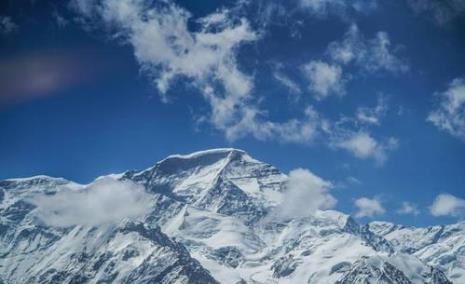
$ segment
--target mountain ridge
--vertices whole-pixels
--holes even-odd
[[[71,281],[72,277],[87,277],[85,283],[94,283],[87,275],[103,280],[113,277],[116,283],[147,283],[148,273],[164,283],[198,283],[200,277],[207,283],[350,283],[372,283],[381,277],[387,281],[411,281],[408,283],[450,283],[448,277],[458,282],[465,278],[460,261],[441,262],[444,252],[439,253],[439,258],[427,254],[428,250],[417,253],[404,248],[409,244],[394,237],[393,233],[403,230],[403,226],[372,224],[361,225],[349,215],[333,210],[318,210],[309,216],[287,219],[267,218],[285,198],[288,177],[273,166],[254,159],[244,151],[232,148],[220,148],[184,155],[171,155],[145,170],[133,170],[98,178],[88,185],[80,185],[64,179],[44,176],[0,181],[1,202],[0,207],[1,229],[0,242],[0,277],[13,283],[22,277],[13,271],[25,271],[35,260],[38,267],[47,258],[56,271],[37,271],[28,276]],[[57,228],[43,222],[37,214],[38,205],[29,201],[37,197],[54,198],[63,194],[92,194],[99,191],[97,184],[105,184],[107,179],[118,181],[130,186],[129,192],[142,192],[142,198],[150,200],[147,212],[133,220],[118,220],[111,224],[84,225],[76,224],[63,228]],[[89,263],[103,257],[105,266],[90,269],[86,261],[78,262],[62,248],[90,256]],[[156,269],[163,257],[154,252],[168,250],[170,257],[163,262],[178,264],[163,272]],[[97,231],[103,243],[115,244],[110,247],[89,246]],[[127,224],[139,224],[148,234],[141,231],[124,234]],[[151,243],[149,234],[164,236],[168,245],[156,241]],[[52,250],[63,254],[52,259],[46,255]],[[30,261],[18,259],[18,255],[29,255]],[[460,235],[465,229],[460,227],[452,235]],[[463,253],[457,244],[456,258]],[[80,272],[71,269],[72,264],[81,268]],[[127,259],[137,259],[133,264],[128,266]],[[117,267],[133,267],[124,270],[118,271]],[[149,257],[143,251],[154,251]],[[138,256],[127,258],[126,254]],[[430,236],[423,231],[425,238]]]

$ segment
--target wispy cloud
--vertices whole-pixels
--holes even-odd
[[[364,13],[372,11],[377,8],[377,0],[364,1],[362,0],[299,0],[300,6],[314,15],[322,17],[329,14],[333,14],[338,15],[342,17],[346,17],[351,14],[355,12],[359,13],[360,12]]]
[[[302,66],[302,69],[304,76],[308,81],[309,85],[309,90],[315,94],[316,99],[320,100],[325,98],[331,95],[337,95],[341,96],[345,94],[345,84],[346,80],[343,76],[342,68],[337,65],[333,65],[326,63],[322,61],[312,61]]]
[[[461,0],[436,1],[428,0],[408,0],[408,2],[411,7],[416,13],[423,14],[423,13],[427,16],[432,16],[431,18],[435,20],[436,23],[440,25],[444,25],[448,23],[457,17],[465,12],[465,2]]]
[[[357,178],[352,176],[350,176],[346,178],[346,181],[351,184],[355,185],[359,185],[363,184],[363,182]]]
[[[52,14],[53,19],[54,19],[57,26],[62,29],[69,25],[69,20],[67,19],[61,14],[56,10],[54,10]]]
[[[397,149],[399,145],[399,139],[392,137],[375,137],[371,132],[371,128],[375,126],[377,127],[381,125],[381,120],[385,113],[388,107],[383,97],[379,97],[376,107],[359,107],[353,116],[344,116],[334,123],[328,125],[325,132],[328,136],[329,142],[329,146],[337,149],[341,149],[350,153],[354,156],[360,159],[373,159],[378,166],[383,165],[387,159],[389,153]]]
[[[417,205],[413,203],[404,201],[406,202],[402,202],[402,204],[396,211],[398,214],[403,215],[412,215],[416,216],[420,214],[420,210],[419,210]]]
[[[13,22],[12,18],[8,16],[0,16],[0,35],[7,35],[12,33],[19,29],[17,24]]]
[[[365,38],[356,24],[352,24],[341,41],[335,41],[329,44],[327,52],[334,61],[342,65],[353,64],[361,69],[362,71],[370,73],[381,71],[386,71],[394,73],[405,72],[409,69],[408,64],[396,54],[397,48],[392,46],[391,40],[386,32],[382,31],[377,32],[375,37],[370,39]]]
[[[445,92],[438,94],[439,100],[439,104],[436,110],[433,111],[428,115],[427,120],[432,123],[441,130],[461,139],[465,139],[465,78],[456,78],[449,84],[448,88]]]
[[[341,40],[332,42],[327,46],[326,54],[329,58],[326,62],[321,60],[313,60],[301,67],[303,73],[309,84],[309,88],[315,95],[316,99],[321,100],[331,95],[345,95],[345,86],[347,82],[361,74],[363,75],[377,73],[382,71],[396,74],[408,71],[409,67],[405,60],[398,56],[398,46],[392,46],[388,33],[381,31],[377,32],[374,38],[368,39],[361,33],[357,25],[352,24]],[[357,68],[351,70],[352,74],[345,74],[345,69],[351,65]]]
[[[394,138],[390,138],[383,142],[379,142],[374,138],[367,132],[361,130],[361,131],[350,133],[347,135],[336,137],[333,143],[335,147],[343,149],[351,153],[355,156],[362,159],[374,159],[378,165],[382,165],[386,161],[388,152],[394,150],[398,147],[398,140]]]
[[[369,124],[374,125],[380,125],[381,121],[381,119],[386,113],[388,108],[385,99],[381,96],[379,96],[378,99],[377,105],[374,107],[358,107],[356,113],[356,119],[361,123]]]
[[[297,95],[302,93],[302,91],[299,85],[293,80],[282,72],[278,70],[277,69],[274,73],[273,71],[273,77],[280,83],[288,89],[290,93],[297,94]]]
[[[231,140],[234,140],[249,135],[253,135],[256,139],[264,141],[269,140],[274,140],[285,143],[310,144],[320,133],[323,120],[313,107],[307,107],[304,111],[302,119],[292,119],[285,122],[259,121],[257,120],[258,114],[256,109],[247,109],[244,113],[244,115],[238,123],[225,129],[226,137]]]

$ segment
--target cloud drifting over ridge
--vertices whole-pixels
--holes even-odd
[[[103,178],[82,189],[74,190],[65,188],[53,195],[42,196],[34,198],[30,201],[37,206],[36,212],[40,220],[51,226],[66,227],[77,225],[91,226],[96,225],[117,223],[126,218],[130,219],[139,218],[143,216],[149,212],[151,205],[151,196],[144,191],[143,187],[132,182],[126,181],[118,181],[111,178]]]
[[[282,203],[271,213],[272,217],[283,219],[288,219],[305,217],[311,215],[316,211],[322,209],[328,209],[332,208],[336,205],[337,201],[329,192],[333,185],[328,181],[324,180],[308,170],[300,168],[292,170],[289,174],[289,178],[286,184],[286,189],[283,198]]]

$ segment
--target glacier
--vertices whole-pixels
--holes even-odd
[[[318,210],[311,215],[294,218],[269,218],[285,198],[285,186],[288,176],[269,164],[256,160],[242,150],[225,148],[208,150],[185,155],[172,155],[145,170],[132,170],[99,178],[87,186],[60,178],[41,176],[0,181],[0,283],[428,283],[432,284],[465,283],[465,223],[425,228],[408,227],[384,222],[359,223],[349,215],[333,210]],[[126,183],[132,183],[143,189],[148,208],[141,214],[98,223],[92,222],[57,224],[47,222],[34,200],[38,198],[52,198],[66,192],[82,193],[93,189],[104,178]],[[114,204],[113,211],[122,210],[124,204]]]

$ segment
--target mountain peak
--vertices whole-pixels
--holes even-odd
[[[240,160],[254,162],[258,162],[247,154],[245,151],[237,149],[231,148],[219,148],[217,149],[212,149],[194,152],[189,154],[178,154],[170,155],[164,159],[158,162],[153,166],[143,171],[144,172],[158,170],[166,171],[168,172],[181,170],[190,168],[199,167],[215,164],[219,162],[236,160]]]
[[[243,154],[247,154],[244,150],[233,148],[214,148],[212,149],[202,150],[194,152],[187,154],[178,154],[168,155],[167,159],[171,158],[175,158],[188,159],[197,157],[202,156],[216,154],[228,154],[234,152]]]
[[[202,160],[219,160],[227,158],[240,158],[252,161],[254,159],[243,150],[239,149],[231,148],[214,148],[216,149],[211,149],[193,152],[188,154],[176,154],[170,155],[166,158],[156,164],[160,164],[168,161],[177,160],[193,160],[197,161]]]

